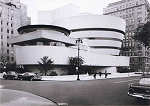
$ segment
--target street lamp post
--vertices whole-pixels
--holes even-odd
[[[76,69],[77,73],[77,80],[80,80],[79,75],[79,69],[80,65],[79,60],[80,54],[79,56],[80,51],[79,53],[80,49],[80,43],[82,43],[82,41],[79,37],[76,41],[78,48],[78,52],[77,65]]]
[[[129,67],[128,70],[129,68],[128,72],[128,76],[129,78],[130,67],[129,65]]]

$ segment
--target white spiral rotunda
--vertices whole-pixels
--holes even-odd
[[[78,51],[77,47],[76,40],[80,38],[83,42],[83,44],[81,47],[80,52],[80,56],[84,59],[84,63],[83,66],[86,67],[93,67],[98,71],[104,71],[106,70],[110,72],[114,72],[116,71],[116,67],[120,67],[129,66],[129,57],[121,56],[119,56],[119,54],[123,38],[124,38],[125,32],[125,22],[123,19],[111,16],[89,15],[80,15],[58,20],[54,20],[53,25],[32,25],[24,26],[18,29],[20,35],[9,40],[9,43],[15,45],[16,60],[16,64],[25,66],[29,71],[37,70],[38,62],[43,56],[48,56],[48,57],[53,59],[54,61],[54,66],[53,70],[60,74],[60,75],[66,73],[67,75],[67,68],[69,64],[68,61],[69,61],[69,57],[74,57],[78,55]],[[86,43],[87,48],[81,48],[85,46],[85,45]]]
[[[104,15],[103,16],[97,15],[82,15],[78,16],[71,17],[64,19],[55,21],[53,24],[56,25],[64,27],[70,30],[71,30],[71,32],[70,37],[75,38],[79,38],[84,39],[85,42],[86,40],[86,44],[91,48],[90,51],[101,54],[115,55],[119,55],[120,50],[123,38],[124,38],[125,32],[125,21],[122,19],[117,17]]]

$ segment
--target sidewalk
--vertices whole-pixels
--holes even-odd
[[[61,81],[76,81],[77,79],[77,75],[66,75],[64,76],[42,76],[42,80],[49,81],[47,80]],[[119,78],[128,77],[137,76],[141,76],[141,74],[129,73],[114,73],[109,75],[108,74],[107,78]],[[95,80],[92,74],[90,77],[88,74],[83,74],[81,75],[80,76],[80,80]],[[103,75],[100,77],[97,73],[96,79],[106,79],[104,75]]]
[[[77,75],[65,75],[63,76],[42,76],[42,80],[45,81],[51,80],[58,81],[76,81],[77,79]],[[132,73],[113,73],[107,76],[107,78],[119,78],[128,77],[137,76],[141,76],[141,74],[135,74],[134,72]],[[80,80],[95,80],[92,74],[90,77],[88,74],[83,74],[81,75],[80,76]],[[101,78],[97,73],[96,78],[97,79],[106,79],[104,74],[103,76],[102,74]],[[2,73],[0,73],[0,79],[4,78],[3,77]]]

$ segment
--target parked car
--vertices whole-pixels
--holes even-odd
[[[143,77],[138,81],[140,82],[136,83],[129,84],[128,95],[134,97],[144,99],[150,99],[150,74],[146,74],[148,75],[143,75]]]
[[[10,71],[5,74],[3,76],[4,79],[14,80],[17,79],[18,75],[17,73],[13,71]]]
[[[37,80],[41,80],[43,78],[37,73],[26,72],[22,74],[20,74],[18,75],[18,79],[23,80],[30,80],[28,81]]]
[[[22,75],[23,77],[24,73],[19,73],[17,78],[18,80],[22,80]]]

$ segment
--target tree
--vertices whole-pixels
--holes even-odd
[[[133,37],[134,40],[135,38],[135,40],[140,42],[140,43],[146,47],[144,48],[148,50],[150,46],[150,22],[148,22],[145,24],[140,26],[136,29],[135,34]],[[143,69],[142,67],[143,74],[145,70],[145,63],[142,63]]]
[[[81,66],[84,62],[84,61],[82,57],[77,58],[79,57],[69,57],[69,74],[73,74],[78,73],[76,71],[76,67],[80,66],[79,67],[79,71]],[[78,61],[78,59],[79,59],[79,60]]]
[[[147,22],[147,23],[143,25],[138,27],[135,32],[135,36],[134,34],[133,38],[134,39],[142,43],[142,45],[143,43],[145,47],[150,47],[150,22]]]
[[[8,62],[6,56],[4,55],[2,55],[0,61],[0,69],[3,71],[7,71]]]
[[[50,70],[52,67],[52,65],[54,61],[50,58],[50,60],[48,56],[45,56],[41,58],[41,63],[39,60],[38,63],[43,70],[42,69],[42,74],[44,70],[44,74],[46,77],[48,70]]]

